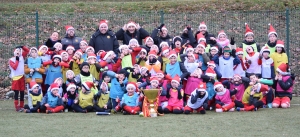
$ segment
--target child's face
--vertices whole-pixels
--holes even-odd
[[[75,53],[74,56],[78,59],[82,58],[80,57],[82,56],[78,53]]]
[[[57,58],[54,58],[53,62],[55,63],[59,63],[61,61]]]
[[[87,47],[87,45],[85,43],[81,42],[80,45],[80,49],[83,51],[85,51]]]
[[[60,44],[58,44],[55,46],[56,50],[57,51],[63,50],[62,49],[62,45]]]
[[[189,48],[188,48],[186,52],[188,54],[193,53],[193,49]]]
[[[230,53],[226,52],[222,55],[226,58],[230,57]]]
[[[164,78],[164,74],[160,73],[157,73],[156,77],[160,80],[162,80]]]
[[[128,95],[130,96],[134,94],[135,90],[133,87],[128,87],[127,90]]]
[[[239,59],[240,58],[243,58],[243,54],[238,54]]]
[[[42,47],[44,48],[41,48],[40,52],[44,53],[43,54],[47,52],[47,48],[46,47]]]
[[[276,35],[275,34],[271,34],[269,37],[269,41],[272,43],[274,43],[277,39]]]
[[[162,44],[161,46],[162,50],[164,47],[168,47],[169,49],[169,45],[167,44]]]
[[[187,56],[188,60],[188,63],[194,63],[195,61],[194,56],[192,54],[188,54]]]
[[[246,51],[248,52],[246,53],[252,53],[253,52],[253,48],[251,47],[247,47]]]
[[[140,58],[146,58],[146,56],[147,56],[145,52],[140,52],[139,55]]]
[[[150,49],[150,52],[152,50],[156,51],[157,54],[159,50],[157,46],[156,45],[152,45]]]
[[[104,78],[104,82],[108,82],[107,83],[110,81],[110,77],[109,76],[105,76]]]
[[[88,63],[90,64],[94,64],[96,62],[96,58],[88,58]]]
[[[107,91],[107,88],[105,84],[103,83],[101,86],[101,90],[103,91]]]
[[[178,39],[175,43],[175,47],[177,48],[181,48],[181,43]]]
[[[172,80],[171,85],[173,88],[178,88],[179,84],[179,83],[173,81]]]
[[[169,51],[163,53],[163,57],[168,57],[169,53]]]
[[[158,87],[158,83],[156,81],[152,81],[151,84],[152,87],[157,88]]]
[[[139,44],[138,43],[134,41],[134,42],[129,43],[129,45],[132,49],[136,47],[139,47]]]
[[[268,58],[269,56],[269,52],[263,52],[263,56],[264,58]]]
[[[205,27],[200,27],[199,30],[203,35],[206,31],[208,29]]]
[[[169,58],[171,64],[175,64],[177,60],[178,59],[174,56],[170,57],[172,58]]]
[[[82,71],[87,73],[88,71],[89,73],[89,66],[86,65],[82,67]]]
[[[34,58],[37,57],[37,51],[35,50],[31,50],[30,56]]]
[[[134,66],[134,71],[137,75],[139,72],[140,71],[138,66]]]
[[[250,75],[250,81],[254,83],[258,82],[257,81],[257,79],[256,75],[252,75],[251,77]]]
[[[56,32],[52,33],[52,35],[50,37],[52,41],[57,41],[59,36],[60,35]]]
[[[150,47],[154,44],[152,40],[148,40],[146,43],[147,46]]]
[[[89,49],[89,51],[88,49],[86,53],[88,54],[93,53],[95,52],[91,49]]]
[[[118,74],[119,76],[119,80],[124,80],[125,76],[124,74]]]
[[[252,35],[247,35],[245,39],[247,42],[253,42],[254,38]]]
[[[83,85],[81,88],[82,93],[85,93],[86,91],[85,87]]]
[[[53,91],[52,89],[52,93],[55,95],[60,91],[58,89],[54,89]]]
[[[217,93],[218,92],[222,92],[224,89],[224,87],[222,86],[220,86],[216,88]]]
[[[63,54],[62,57],[63,62],[64,61],[68,61],[68,55],[67,54]]]
[[[71,87],[69,91],[72,95],[75,94],[75,90],[77,90],[73,87],[72,88]]]
[[[21,50],[20,49],[16,49],[15,52],[16,52],[16,56],[21,56]]]
[[[123,49],[121,50],[124,55],[125,55],[129,54],[129,50],[126,46],[125,48],[121,48]]]
[[[36,86],[32,91],[32,92],[37,93],[38,93],[39,89],[39,86]]]
[[[276,47],[277,53],[282,53],[282,47]]]
[[[74,76],[72,73],[67,73],[67,78],[71,79],[75,77]]]
[[[214,49],[213,49],[210,51],[211,55],[216,55],[217,53],[218,52]]]
[[[70,49],[68,51],[67,49],[67,53],[70,55],[73,55],[74,51],[75,50]]]
[[[196,48],[198,52],[198,53],[202,53],[206,50],[201,46],[197,46],[197,48]]]
[[[63,82],[62,79],[58,79],[57,81],[56,79],[56,83],[60,86],[61,86]]]
[[[221,41],[225,41],[227,37],[225,36],[227,35],[221,34],[219,37],[220,42]]]

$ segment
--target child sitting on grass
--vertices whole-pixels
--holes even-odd
[[[224,87],[221,82],[217,82],[214,84],[214,88],[216,92],[216,97],[215,95],[216,103],[216,112],[221,112],[234,111],[235,103],[232,101],[231,96],[235,94],[236,94],[237,90],[235,89],[232,91],[227,90],[229,89],[224,88]]]
[[[83,83],[82,84],[81,91],[79,91],[79,93],[78,97],[74,100],[74,104],[72,106],[74,112],[79,112],[83,113],[92,112],[93,110],[93,106],[94,92],[91,91],[91,88],[94,87],[94,83],[90,82],[85,82]]]
[[[100,89],[96,95],[95,94],[94,98],[96,101],[93,107],[96,112],[110,112],[112,107],[112,105],[110,101],[109,100],[109,88],[107,83],[103,81],[102,82],[100,85],[100,88],[98,89]]]
[[[142,97],[143,97],[143,94],[138,95],[136,92],[138,89],[137,85],[135,83],[129,82],[126,87],[127,93],[123,95],[122,99],[120,103],[123,109],[123,114],[125,115],[129,114],[134,115],[139,114],[140,109],[141,111],[141,106],[139,105]]]
[[[171,84],[172,88],[168,90],[166,96],[168,99],[168,106],[164,109],[164,113],[168,114],[169,113],[179,114],[183,113],[183,97],[184,93],[183,89],[180,88],[180,77],[177,75],[175,75],[171,82]]]
[[[189,114],[193,112],[193,110],[196,110],[198,114],[199,113],[204,114],[206,113],[205,109],[206,110],[208,106],[208,94],[206,90],[206,84],[201,82],[200,83],[198,86],[198,88],[193,91],[187,102],[187,104],[184,108],[184,112],[185,114]]]
[[[67,110],[72,111],[73,109],[72,110],[72,105],[73,105],[75,100],[78,96],[77,92],[77,88],[75,84],[73,83],[69,83],[66,90],[67,90],[67,93],[65,93],[62,99],[65,105],[65,109],[69,109]]]
[[[52,113],[54,113],[61,112],[64,108],[63,104],[62,99],[58,92],[59,90],[59,85],[56,83],[52,83],[54,84],[51,84],[50,88],[50,92],[47,92],[42,101],[42,105],[40,109],[41,112],[46,112],[47,114]]]
[[[30,86],[28,98],[28,104],[24,106],[24,108],[23,112],[27,113],[31,113],[38,112],[39,108],[40,110],[41,103],[43,96],[41,89],[38,87],[40,87],[35,81],[31,81],[30,84]]]

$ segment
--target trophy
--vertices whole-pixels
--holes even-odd
[[[150,115],[150,117],[157,117],[157,110],[155,110],[155,106],[154,104],[157,100],[158,92],[159,94],[160,89],[144,89],[141,91],[143,91],[145,98],[146,96],[148,103],[149,101],[149,107],[148,107]]]

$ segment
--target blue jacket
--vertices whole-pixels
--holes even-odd
[[[111,77],[111,81],[110,94],[110,98],[115,99],[118,97],[120,98],[118,99],[122,99],[122,98],[124,94],[125,92],[126,94],[126,85],[128,81],[128,79],[126,78],[124,79],[123,84],[120,84],[118,80],[115,76],[116,72],[115,74],[113,71],[107,71],[107,75]]]
[[[62,105],[63,103],[61,98],[59,98],[52,94],[52,92],[47,92],[42,101],[42,103],[43,105],[48,103],[50,106],[50,107],[54,108],[54,107]]]

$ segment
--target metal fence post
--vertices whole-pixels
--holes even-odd
[[[39,45],[39,31],[38,18],[38,11],[36,11],[36,27],[35,25],[36,29],[36,47],[40,46]]]
[[[163,24],[164,22],[164,11],[162,9],[160,12],[160,23]]]
[[[290,41],[289,36],[290,30],[289,29],[290,25],[289,22],[290,24],[289,14],[289,10],[290,9],[286,8],[286,44],[287,50],[286,50],[288,58],[288,62],[290,57],[289,54],[290,56],[289,52],[290,48],[289,50],[289,43]]]

